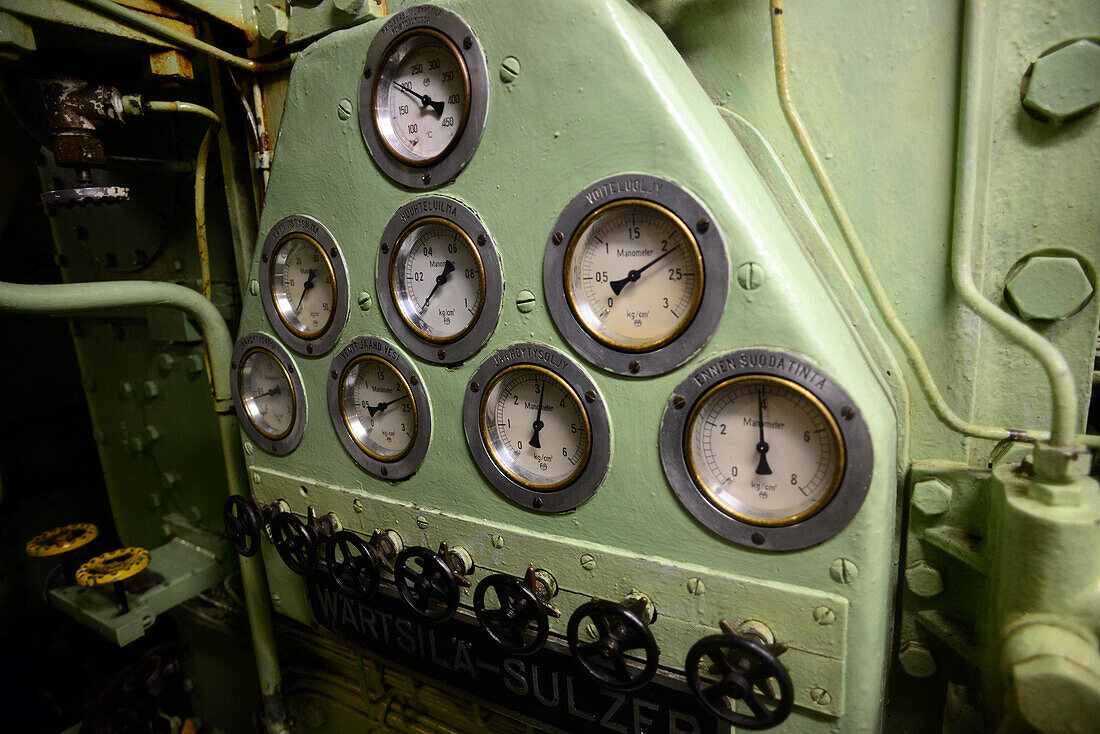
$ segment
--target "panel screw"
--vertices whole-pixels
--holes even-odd
[[[585,626],[585,632],[588,637],[593,640],[599,639],[599,633],[597,629],[594,624],[590,623]]]
[[[370,310],[372,306],[372,298],[370,294],[366,292],[360,292],[357,297],[357,302],[360,309],[365,312]]]
[[[826,706],[832,703],[832,698],[830,693],[822,688],[816,687],[810,690],[810,698],[816,703],[822,706]]]
[[[583,569],[590,571],[594,569],[596,565],[596,561],[594,557],[590,554],[585,553],[580,558],[580,564]]]
[[[837,558],[831,564],[829,570],[830,575],[837,583],[852,584],[858,577],[859,573],[858,568],[855,563],[846,558]]]
[[[737,272],[737,280],[740,287],[747,291],[757,290],[765,282],[765,274],[763,269],[758,263],[752,262],[746,262],[741,265]]]
[[[697,577],[693,577],[688,579],[686,586],[688,592],[693,595],[698,596],[705,593],[705,585],[703,581]]]
[[[828,607],[822,605],[814,608],[813,613],[813,617],[816,622],[824,627],[832,624],[836,621],[836,613]]]
[[[543,505],[543,500],[539,497],[534,497],[532,504],[535,509],[540,509]]]
[[[508,56],[503,60],[500,71],[500,79],[506,84],[512,83],[518,76],[520,72],[520,62],[515,56]]]
[[[704,233],[708,231],[710,224],[708,220],[704,218],[702,218],[697,221],[696,228],[699,233]]]
[[[246,441],[243,443],[243,447],[245,454],[251,456],[254,452],[254,445],[250,442]]]
[[[675,395],[672,400],[672,404],[675,409],[682,409],[685,405],[686,401],[683,397],[679,395]]]
[[[477,238],[477,244],[480,246],[484,246],[488,240],[485,234],[479,234]]]
[[[364,78],[370,78],[370,77],[372,73],[372,68],[367,66],[364,70],[363,74]]]
[[[349,99],[342,99],[338,104],[338,110],[337,112],[339,119],[343,121],[349,119],[352,113],[352,105]]]
[[[432,180],[431,175],[430,173],[426,173],[422,175],[422,180],[425,185],[430,184],[431,180]]]
[[[765,537],[762,533],[756,532],[751,535],[750,539],[753,543],[757,545],[762,545],[765,541]]]
[[[559,245],[564,241],[564,237],[563,232],[557,231],[553,233],[552,241],[555,245]]]
[[[629,363],[628,368],[631,374],[637,374],[640,370],[640,366],[641,368],[640,362],[636,360],[633,360]]]
[[[494,548],[500,549],[504,547],[505,543],[503,536],[499,535],[492,535],[491,542]]]
[[[594,403],[597,398],[596,392],[593,390],[587,390],[585,393],[585,398],[588,403]]]
[[[441,349],[437,351],[437,356],[438,360],[442,361],[445,359],[446,355],[445,350]]]
[[[471,49],[473,44],[473,40],[470,36],[466,36],[463,40],[463,48],[467,50]]]
[[[389,247],[388,243],[383,242],[382,244],[381,242],[380,250],[382,254],[387,254],[389,251]]]
[[[355,499],[353,502],[353,508],[356,513],[362,513],[364,510],[364,506],[361,500]]]
[[[429,523],[427,519],[423,516],[417,516],[416,521],[418,528],[422,529],[426,529],[429,527]]]
[[[307,344],[306,346],[306,350],[307,354],[312,354],[313,350],[313,345],[311,344]]]
[[[470,383],[470,388],[471,392],[476,393],[479,391],[480,387],[479,383],[476,381]]]
[[[851,420],[855,415],[855,411],[853,407],[845,405],[847,406],[842,407],[841,412],[842,417],[846,420]]]
[[[258,280],[252,279],[249,284],[249,291],[252,296],[259,296],[260,288]]]
[[[261,256],[261,261],[264,263],[268,262],[268,255],[264,252]]]
[[[148,398],[156,398],[159,394],[159,385],[154,381],[148,380],[143,383],[144,394]]]
[[[409,379],[409,384],[413,386],[415,386],[419,384],[419,378],[415,375],[411,375]]]
[[[516,303],[518,310],[522,313],[529,313],[534,310],[536,303],[536,297],[530,290],[522,290],[517,294]]]

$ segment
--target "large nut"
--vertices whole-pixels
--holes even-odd
[[[905,672],[914,677],[923,678],[931,677],[936,672],[937,666],[931,650],[921,643],[914,641],[907,641],[901,646],[898,656],[899,661]]]
[[[904,575],[907,587],[913,594],[925,598],[930,598],[936,596],[942,592],[944,587],[942,576],[938,570],[924,561],[919,561],[907,567]]]
[[[911,498],[911,505],[923,514],[930,516],[942,514],[948,510],[951,502],[953,493],[952,488],[940,479],[936,478],[928,478],[917,482],[914,486]]]
[[[259,9],[257,18],[258,28],[261,37],[272,43],[278,43],[285,39],[289,28],[289,21],[286,13],[280,8],[266,3]]]
[[[1086,305],[1093,295],[1094,287],[1079,260],[1073,256],[1035,255],[1024,259],[1014,266],[1005,284],[1005,298],[1022,319],[1029,320],[1056,320],[1065,318],[1077,312]]]
[[[1081,39],[1047,52],[1034,62],[1025,75],[1021,91],[1021,102],[1030,115],[1045,122],[1059,124],[1086,116],[1100,107],[1100,45],[1090,39]]]

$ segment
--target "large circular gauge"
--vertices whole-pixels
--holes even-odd
[[[303,435],[306,418],[304,393],[300,377],[287,352],[268,335],[256,332],[243,336],[235,346],[231,364],[231,384],[232,394],[242,428],[254,443],[270,453],[285,454],[297,447]]]
[[[514,502],[542,512],[562,512],[576,507],[591,498],[606,474],[610,457],[609,425],[606,410],[594,384],[581,369],[560,353],[542,344],[518,343],[495,353],[476,371],[469,384],[463,411],[466,438],[480,470],[499,491]]]
[[[499,316],[503,295],[503,280],[500,261],[491,237],[474,212],[460,202],[447,197],[433,196],[419,199],[398,209],[383,233],[376,279],[381,307],[388,324],[404,345],[422,358],[445,364],[461,362],[479,349],[493,332]]]
[[[348,316],[349,290],[347,274],[340,251],[331,233],[318,221],[304,215],[293,215],[280,220],[269,232],[260,256],[261,298],[270,322],[279,336],[294,350],[307,355],[321,355],[334,344]]]
[[[471,157],[480,139],[487,109],[488,77],[483,52],[473,32],[459,16],[437,6],[415,6],[393,16],[380,29],[369,48],[360,91],[359,114],[361,129],[375,162],[387,174],[404,185],[419,188],[443,184],[455,176]]]
[[[705,365],[679,385],[667,408],[661,430],[661,454],[665,472],[682,503],[704,524],[736,543],[776,550],[787,550],[815,545],[841,530],[860,508],[869,484],[873,456],[867,427],[849,396],[806,360],[790,353],[752,348],[728,354]]]
[[[371,474],[390,480],[404,479],[416,471],[425,457],[431,434],[430,405],[422,382],[410,364],[389,343],[374,337],[358,337],[338,353],[331,366],[327,392],[330,415],[342,444],[356,462]]]
[[[709,339],[723,311],[728,291],[728,261],[724,242],[714,219],[690,193],[670,181],[637,173],[603,179],[579,194],[563,210],[550,237],[544,259],[543,280],[550,312],[559,330],[580,353],[599,366],[619,374],[641,376],[665,373],[685,361]]]

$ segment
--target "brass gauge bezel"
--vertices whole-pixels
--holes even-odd
[[[697,487],[710,501],[732,517],[749,524],[770,527],[786,526],[803,521],[816,514],[832,500],[844,475],[846,458],[843,438],[834,417],[819,399],[805,387],[786,379],[770,375],[750,374],[730,378],[713,385],[695,401],[686,421],[683,436],[683,451],[688,468]],[[691,440],[699,415],[710,400],[718,393],[742,383],[760,383],[773,385],[794,392],[803,397],[822,418],[835,453],[836,468],[825,492],[810,508],[790,516],[776,519],[762,518],[742,512],[718,498],[699,472],[691,446]]]
[[[241,428],[255,445],[268,452],[277,455],[287,455],[299,445],[304,434],[307,419],[306,398],[300,374],[288,352],[270,335],[259,332],[252,332],[240,338],[235,345],[230,365],[230,382],[231,392]],[[292,411],[292,421],[287,431],[278,433],[265,430],[255,423],[246,401],[246,396],[242,395],[243,372],[249,357],[258,352],[264,352],[278,364],[290,386]]]
[[[351,458],[365,471],[381,479],[392,481],[407,479],[419,469],[427,455],[433,429],[431,404],[423,380],[411,362],[388,341],[372,336],[361,336],[353,339],[337,353],[330,364],[326,392],[330,418],[339,440]],[[345,382],[352,366],[365,360],[376,360],[383,363],[397,375],[410,398],[415,422],[412,441],[400,454],[387,457],[368,448],[356,435],[348,416],[348,410],[345,404]]]
[[[446,218],[435,216],[429,216],[410,223],[398,236],[393,246],[394,256],[389,259],[390,265],[388,279],[390,294],[398,315],[404,323],[419,339],[435,344],[449,344],[459,341],[473,329],[479,320],[486,301],[486,267],[478,248],[463,228]],[[472,252],[477,265],[479,287],[477,304],[474,315],[463,329],[452,336],[444,337],[435,337],[422,330],[410,317],[403,306],[404,302],[397,290],[397,270],[398,264],[407,260],[406,246],[409,235],[420,226],[440,225],[457,232],[466,247]]]
[[[570,384],[552,370],[533,364],[516,364],[503,369],[495,375],[485,387],[479,406],[481,435],[490,457],[501,471],[513,481],[521,486],[536,492],[551,492],[569,485],[581,475],[587,466],[592,454],[592,441],[591,426],[584,403]],[[578,410],[583,420],[586,439],[583,460],[579,462],[573,472],[564,479],[551,484],[538,484],[525,479],[508,467],[498,454],[488,426],[489,421],[485,411],[494,388],[508,376],[521,372],[532,372],[543,375],[558,385]]]
[[[874,455],[869,428],[858,406],[851,396],[817,365],[801,355],[785,350],[758,347],[737,350],[712,358],[695,367],[676,387],[666,403],[659,434],[660,457],[664,472],[678,500],[701,524],[733,543],[760,550],[791,551],[818,545],[841,532],[858,515],[870,487],[874,466]],[[690,449],[691,429],[708,400],[718,391],[737,379],[772,382],[794,390],[797,394],[813,398],[813,406],[829,419],[827,425],[838,448],[837,475],[825,498],[807,510],[785,519],[783,524],[762,524],[758,519],[719,503],[706,488],[692,462]]]
[[[451,39],[434,28],[424,27],[407,30],[394,39],[382,53],[381,62],[373,75],[371,90],[372,123],[379,139],[392,156],[408,166],[422,168],[431,166],[448,155],[457,145],[464,133],[472,105],[470,76],[468,67],[462,54]],[[402,154],[394,145],[380,121],[382,112],[388,113],[389,109],[388,105],[380,105],[378,97],[378,88],[382,79],[390,79],[402,61],[416,46],[407,49],[398,60],[397,55],[402,45],[414,40],[417,36],[425,36],[440,41],[457,62],[462,74],[464,98],[461,118],[451,142],[439,153],[429,158],[415,159]]]
[[[570,308],[577,321],[593,339],[615,350],[631,353],[642,353],[651,352],[676,340],[691,324],[697,312],[706,288],[705,269],[698,242],[691,231],[676,214],[660,204],[640,198],[628,198],[614,201],[603,205],[591,212],[575,229],[565,253],[562,274],[566,297]],[[650,209],[673,224],[689,245],[697,276],[691,301],[675,330],[659,339],[639,345],[632,345],[614,340],[599,332],[578,303],[570,275],[574,256],[584,234],[596,222],[617,209],[624,209],[638,207]]]
[[[406,456],[414,445],[419,427],[418,410],[411,387],[405,377],[389,362],[376,354],[362,354],[350,360],[344,367],[338,379],[338,385],[341,415],[346,429],[352,438],[362,451],[375,460],[384,463],[394,463]],[[348,413],[348,401],[353,399],[347,390],[349,374],[353,368],[365,362],[374,362],[396,375],[404,391],[411,403],[413,424],[412,439],[402,451],[389,456],[377,452],[368,447],[361,438],[356,427],[360,422]]]
[[[584,370],[566,355],[544,344],[533,342],[518,342],[492,353],[481,364],[468,382],[462,410],[463,425],[467,443],[476,465],[491,486],[507,499],[530,510],[545,513],[557,513],[573,510],[589,500],[599,488],[607,475],[611,459],[612,429],[602,393]],[[586,423],[587,437],[586,461],[566,479],[544,485],[529,481],[509,470],[499,461],[491,448],[492,440],[486,428],[485,413],[491,393],[500,382],[520,370],[532,370],[553,378],[580,410]]]
[[[313,340],[324,334],[331,325],[335,316],[338,286],[335,270],[329,255],[318,241],[308,234],[300,232],[293,232],[282,237],[274,247],[271,255],[272,261],[268,277],[268,287],[279,318],[289,331],[303,340]],[[321,255],[329,281],[332,285],[332,302],[328,317],[323,325],[314,331],[306,331],[295,326],[287,315],[288,309],[293,312],[291,301],[285,298],[285,287],[281,288],[275,283],[280,265],[286,261],[280,259],[293,240],[301,240],[306,242]]]

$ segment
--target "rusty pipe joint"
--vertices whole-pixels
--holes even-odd
[[[97,133],[99,127],[106,124],[118,124],[124,121],[125,109],[122,95],[117,88],[73,78],[52,78],[41,83],[45,116],[52,135],[52,146],[55,159],[59,165],[78,168],[106,165],[106,153]]]

